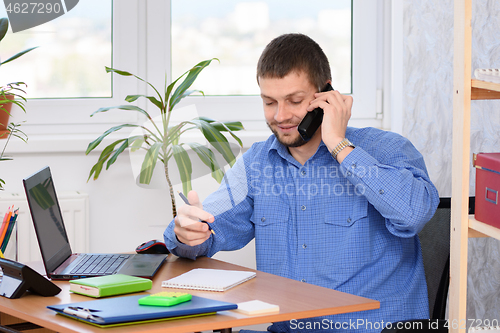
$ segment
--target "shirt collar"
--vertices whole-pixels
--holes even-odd
[[[291,163],[300,167],[301,166],[290,153],[287,147],[286,147],[277,140],[274,134],[271,135],[272,141],[270,146],[268,152],[271,153],[271,151],[275,151],[281,158]],[[328,154],[328,150],[326,146],[323,141],[321,141],[315,153],[312,158],[316,155],[321,151],[325,150]]]
[[[272,140],[271,144],[269,148],[269,152],[274,151],[282,158],[286,160],[293,159],[293,158],[286,147],[279,142],[274,134],[271,135]]]

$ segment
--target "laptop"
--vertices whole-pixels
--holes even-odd
[[[48,166],[23,180],[27,199],[47,276],[55,280],[66,280],[97,276],[109,275],[117,273],[148,278],[152,278],[166,258],[168,254],[106,254],[72,253],[63,220],[59,203],[56,194],[53,179]]]

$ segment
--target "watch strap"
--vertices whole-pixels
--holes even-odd
[[[337,156],[344,148],[349,147],[356,147],[346,138],[345,138],[332,150],[331,154],[334,159],[337,159]]]

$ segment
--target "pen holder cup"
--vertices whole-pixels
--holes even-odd
[[[11,260],[18,261],[18,245],[17,222],[16,224],[15,222],[9,235],[9,230],[7,230],[6,234],[0,246],[5,258]]]

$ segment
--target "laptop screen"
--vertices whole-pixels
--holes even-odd
[[[23,180],[30,210],[43,260],[48,274],[56,268],[72,254],[63,221],[52,178],[49,167],[43,169]]]

